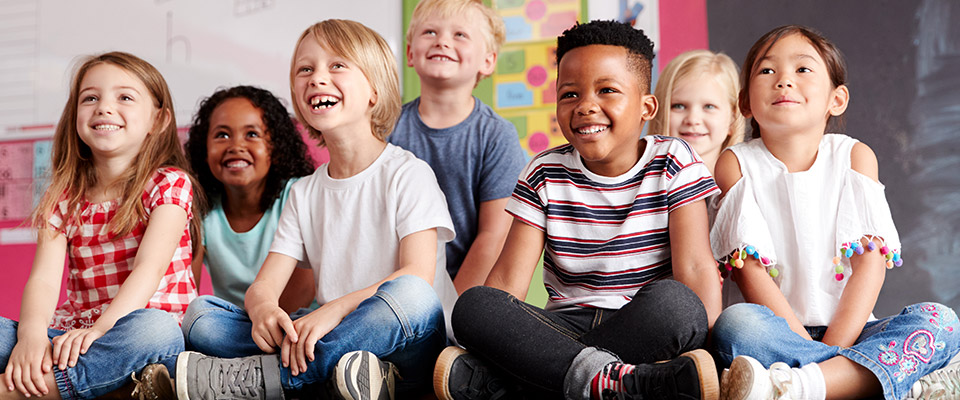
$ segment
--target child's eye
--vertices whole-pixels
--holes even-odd
[[[259,132],[251,130],[252,131],[248,131],[246,135],[251,138],[258,138],[261,136]]]
[[[223,131],[217,131],[219,132],[215,132],[213,136],[215,138],[229,138],[229,134]]]
[[[437,33],[433,30],[431,29],[427,29],[423,31],[424,36],[425,35],[434,35]]]
[[[810,68],[806,67],[801,67],[797,69],[798,74],[799,73],[803,73],[812,72],[812,71]]]
[[[454,35],[458,37],[466,38],[468,36],[464,33],[462,32],[458,32]]]
[[[339,69],[346,68],[347,66],[346,64],[341,62],[338,62],[331,65],[331,69]]]
[[[561,99],[576,98],[579,96],[574,92],[563,92],[559,97]]]
[[[675,103],[671,105],[670,108],[676,110],[685,110],[686,108],[685,104]]]
[[[119,99],[123,101],[132,101],[134,100],[133,97],[132,97],[128,95],[120,95]]]
[[[603,88],[599,90],[599,93],[616,93],[617,91],[616,89],[610,88]]]
[[[704,109],[709,110],[714,110],[718,108],[716,105],[710,104],[706,104],[704,107]]]
[[[761,68],[758,73],[759,74],[773,74],[774,72],[774,70],[770,68]]]
[[[297,69],[297,74],[311,73],[313,72],[313,68],[312,67],[302,66]]]
[[[84,103],[96,101],[99,99],[97,97],[92,95],[88,95],[81,98],[81,103]]]

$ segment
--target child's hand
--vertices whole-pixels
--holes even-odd
[[[291,375],[295,376],[307,370],[307,363],[314,361],[315,346],[318,340],[324,336],[337,326],[344,316],[329,303],[294,321],[294,326],[301,336],[299,343],[291,343],[289,351],[289,357],[282,357],[283,365],[290,367]]]
[[[252,330],[251,334],[253,340],[261,350],[267,353],[274,353],[276,348],[281,346],[284,340],[284,333],[290,342],[296,343],[298,340],[298,332],[288,314],[282,310],[279,306],[270,306],[257,309],[255,313],[252,309],[250,315],[252,323]]]
[[[20,338],[13,349],[4,372],[5,376],[4,383],[9,391],[17,390],[27,397],[47,395],[49,391],[44,379],[44,374],[49,373],[52,369],[53,362],[51,352],[51,345],[49,339],[44,335],[30,338]]]
[[[53,362],[56,363],[61,370],[75,366],[80,354],[85,354],[93,342],[103,336],[105,332],[95,327],[72,330],[53,338]]]

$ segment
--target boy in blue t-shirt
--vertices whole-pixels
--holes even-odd
[[[457,235],[446,247],[446,266],[458,293],[483,283],[499,254],[512,219],[503,211],[525,161],[515,127],[471,94],[477,83],[494,72],[498,51],[505,38],[503,22],[497,14],[479,0],[423,0],[414,9],[407,35],[407,59],[421,80],[421,96],[403,106],[402,113],[389,142],[409,150],[432,167],[446,199]]]

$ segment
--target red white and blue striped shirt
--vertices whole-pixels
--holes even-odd
[[[645,136],[646,146],[637,164],[624,174],[616,177],[607,177],[594,174],[584,166],[576,149],[568,144],[541,152],[526,166],[507,205],[507,211],[520,221],[546,232],[543,280],[549,296],[546,310],[560,310],[582,307],[618,309],[630,301],[637,290],[651,282],[672,277],[671,253],[668,226],[669,211],[720,193],[709,171],[695,152],[682,140],[660,136]]]

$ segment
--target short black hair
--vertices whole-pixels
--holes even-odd
[[[288,178],[310,175],[315,169],[313,158],[309,156],[307,146],[287,110],[277,97],[267,90],[251,86],[237,86],[225,89],[220,89],[201,102],[188,133],[188,139],[185,145],[187,156],[201,186],[210,202],[220,201],[224,188],[222,183],[214,177],[207,162],[207,138],[212,112],[227,99],[242,98],[249,100],[262,114],[262,119],[268,133],[271,165],[265,180],[265,188],[259,203],[260,211],[266,211],[280,196]],[[204,217],[211,208],[207,207],[201,212]]]
[[[596,20],[583,24],[579,23],[564,31],[557,39],[557,66],[566,53],[576,48],[591,45],[610,45],[623,47],[627,50],[628,66],[636,73],[641,86],[648,94],[650,90],[652,63],[654,56],[654,44],[643,31],[628,24],[610,20]]]

